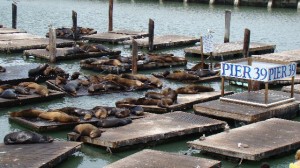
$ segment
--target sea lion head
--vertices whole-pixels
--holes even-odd
[[[95,138],[100,137],[103,131],[102,131],[99,129],[95,130],[92,130],[90,133],[89,137],[91,138]]]

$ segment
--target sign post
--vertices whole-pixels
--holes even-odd
[[[203,52],[206,53],[210,53],[210,57],[209,55],[210,61],[210,68],[212,71],[212,58],[213,48],[214,50],[213,45],[213,34],[212,36],[211,32],[208,32],[210,33],[204,36],[203,37],[202,42],[203,40]]]

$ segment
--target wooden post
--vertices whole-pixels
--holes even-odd
[[[56,61],[56,51],[57,53],[56,48],[56,29],[51,27],[49,29],[49,48],[50,58],[49,58],[51,63],[55,63]]]
[[[201,67],[202,71],[204,67],[204,59],[203,46],[203,38],[204,37],[200,36],[200,45],[201,59]]]
[[[230,36],[230,29],[231,15],[231,11],[227,10],[225,12],[225,28],[224,43],[225,43],[229,42]]]
[[[249,51],[250,39],[250,30],[249,29],[245,29],[244,36],[243,52],[244,59],[245,57],[246,59],[249,55]]]
[[[239,6],[240,2],[240,0],[234,0],[234,6]]]
[[[112,31],[113,29],[113,0],[109,0],[109,24],[108,31]]]
[[[268,8],[272,8],[273,6],[273,0],[268,0],[268,5],[267,6]]]
[[[215,3],[215,0],[209,0],[209,4],[212,5]]]
[[[294,75],[292,78],[291,85],[291,98],[295,97],[294,96],[294,77],[295,79]]]
[[[209,57],[210,61],[210,69],[212,72],[213,68],[212,62],[213,56],[212,52],[211,51],[210,54],[210,59]]]
[[[136,74],[137,72],[137,65],[138,51],[138,46],[136,41],[132,38],[132,74]]]
[[[15,29],[17,28],[17,5],[14,3],[12,3],[12,28]]]
[[[298,0],[297,7],[298,11],[300,8],[300,1]]]
[[[72,15],[73,27],[74,32],[73,33],[73,39],[76,41],[78,38],[77,23],[77,13],[74,11],[72,11]]]
[[[151,19],[149,19],[148,32],[149,36],[148,39],[149,51],[153,51],[153,46],[154,48],[153,44],[154,46],[153,42],[154,44],[154,21]]]
[[[225,96],[224,95],[224,85],[225,77],[223,75],[221,78],[221,97]]]
[[[268,82],[266,82],[265,85],[265,104],[268,104]]]

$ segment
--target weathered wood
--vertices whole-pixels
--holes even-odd
[[[152,116],[133,121],[133,123],[120,127],[112,129],[108,129],[102,133],[101,137],[96,138],[92,139],[85,136],[81,138],[82,142],[93,144],[98,146],[107,147],[112,150],[124,147],[132,147],[139,144],[144,145],[151,142],[158,142],[167,139],[178,137],[182,137],[194,133],[201,134],[209,132],[218,131],[222,130],[225,126],[225,122],[204,117],[195,115],[190,113],[180,112],[174,112],[165,114]],[[68,133],[68,139],[71,140],[77,135],[73,133]]]
[[[230,28],[231,16],[231,12],[230,10],[226,10],[225,13],[225,32],[224,39],[224,43],[226,43],[230,41]]]
[[[294,81],[295,77],[293,75],[292,79],[291,90],[291,98],[295,97],[294,96]]]
[[[268,104],[268,89],[269,91],[268,86],[269,85],[267,81],[265,84],[265,104]]]
[[[148,40],[149,47],[148,49],[149,51],[153,51],[154,47],[154,21],[151,19],[149,19],[148,32],[149,35]]]
[[[136,74],[137,72],[137,66],[138,68],[137,64],[138,54],[138,48],[137,43],[133,38],[132,41],[132,74]]]
[[[146,149],[144,150],[136,153],[124,158],[106,166],[104,167],[107,168],[134,168],[132,167],[141,168],[152,168],[156,167],[173,168],[181,168],[186,167],[184,168],[191,167],[189,168],[195,167],[216,168],[221,167],[221,162],[219,161],[208,159],[190,156],[177,154],[178,153],[170,153]]]
[[[213,100],[215,101],[211,101],[194,105],[193,108],[195,114],[198,114],[208,116],[215,118],[221,118],[227,120],[241,121],[247,123],[251,123],[264,120],[270,118],[274,117],[291,119],[296,117],[298,113],[299,109],[299,103],[292,100],[288,102],[283,102],[282,104],[266,107],[259,106],[249,105],[227,101]],[[264,91],[262,90],[259,92],[250,92],[250,96],[247,96],[248,92],[240,93],[240,96],[236,99],[244,100],[242,99],[252,102],[264,103]],[[269,103],[277,102],[282,100],[289,99],[289,95],[278,91],[269,90]]]
[[[51,143],[28,144],[24,144],[10,145],[0,144],[1,153],[0,154],[0,167],[3,168],[32,167],[39,168],[47,168],[54,167],[60,163],[74,153],[80,150],[82,143],[78,142],[69,142],[55,141]]]
[[[141,105],[145,111],[159,114],[164,113],[177,111],[190,109],[192,108],[194,104],[205,102],[218,99],[221,96],[218,90],[213,92],[206,92],[195,94],[178,94],[177,101],[177,103],[173,104],[168,107],[164,108],[153,105]],[[116,107],[124,108],[122,107],[128,108],[136,106],[137,105],[125,104],[120,104]],[[225,95],[229,95],[234,93],[233,92],[226,92]]]
[[[203,46],[203,38],[204,37],[200,36],[200,44],[201,58],[201,67],[202,65],[201,69],[205,68],[204,67],[204,59]]]
[[[215,3],[215,0],[209,0],[209,4],[212,5]]]
[[[224,95],[224,91],[225,93],[224,89],[225,77],[222,76],[221,79],[221,97],[225,96]]]
[[[1,42],[6,41],[18,40],[22,40],[29,39],[27,40],[34,39],[38,39],[42,38],[42,37],[35,35],[34,35],[27,33],[22,33],[16,32],[18,33],[13,33],[7,34],[9,33],[4,34],[0,34],[0,40]]]
[[[216,154],[220,154],[231,157],[242,159],[259,161],[259,160],[267,158],[289,152],[299,149],[300,145],[300,123],[298,122],[274,118],[267,120],[233,129],[229,130],[229,132],[224,132],[214,135],[206,137],[205,140],[201,141],[197,140],[188,142],[189,146],[197,149]],[[241,147],[237,147],[240,143]],[[242,147],[246,145],[249,147]]]
[[[268,0],[267,8],[268,6],[268,8],[272,8],[273,6],[273,0]]]
[[[214,50],[213,55],[215,59],[221,59],[222,57],[227,58],[233,57],[240,56],[243,54],[243,42],[238,42],[240,41],[236,42],[223,43],[219,44],[214,44]],[[250,44],[249,53],[250,55],[257,54],[261,54],[274,52],[276,46],[274,45],[262,43],[252,42]],[[193,47],[185,48],[184,50],[186,54],[194,54],[196,55],[201,54],[201,46],[197,46]],[[209,53],[204,53],[204,56],[209,56]]]
[[[239,6],[240,4],[240,0],[234,0],[234,6]]]
[[[77,12],[73,11],[72,12],[72,17],[73,27],[72,27],[74,31],[73,32],[74,37],[73,35],[73,37],[75,41],[78,39],[79,35],[78,34],[79,32],[77,30]]]
[[[113,0],[109,0],[109,20],[108,31],[113,31]]]
[[[49,30],[49,49],[48,47],[49,53],[49,60],[51,63],[55,63],[56,61],[57,50],[56,47],[56,32],[55,28],[50,27]]]
[[[250,39],[250,31],[249,29],[245,29],[244,36],[243,52],[244,59],[245,58],[249,57],[249,53]]]
[[[0,28],[0,34],[5,34],[20,33],[28,33],[24,30],[19,29],[7,28]]]
[[[17,7],[16,3],[12,3],[12,28],[15,29],[17,28]]]

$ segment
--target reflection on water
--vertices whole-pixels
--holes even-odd
[[[155,22],[155,34],[159,35],[172,34],[196,36],[206,33],[208,28],[214,31],[214,42],[219,43],[223,42],[224,30],[224,11],[227,9],[232,10],[231,35],[230,41],[239,41],[243,39],[244,29],[248,27],[251,31],[251,41],[277,44],[277,51],[296,49],[300,46],[300,40],[298,30],[300,26],[300,13],[293,9],[275,9],[244,7],[225,6],[221,5],[211,6],[207,4],[197,4],[191,3],[139,0],[116,0],[114,6],[114,29],[128,29],[144,31],[148,30],[148,21],[151,17]],[[108,1],[104,0],[23,0],[18,2],[18,28],[26,30],[30,33],[44,36],[48,30],[48,25],[51,24],[56,27],[64,26],[68,27],[72,26],[71,11],[74,10],[78,13],[78,26],[89,27],[96,29],[100,33],[108,30]],[[6,133],[13,131],[26,129],[18,125],[8,122],[8,113],[14,111],[34,107],[45,109],[72,106],[86,108],[91,108],[98,105],[103,105],[114,106],[115,101],[128,97],[141,97],[146,91],[140,91],[138,92],[115,93],[95,96],[85,96],[76,98],[66,97],[48,102],[11,108],[0,109],[0,143]],[[77,153],[61,164],[57,167],[75,167],[86,168],[101,167],[136,152],[141,149],[131,150],[111,155],[103,149],[99,149],[89,145],[84,145],[82,151]],[[0,54],[0,65],[20,65],[26,63],[44,63],[45,61],[32,58],[24,59],[21,54]],[[186,144],[187,140],[193,140],[198,137],[190,137],[190,138],[148,148],[179,153],[189,152]],[[11,24],[11,1],[2,0],[0,7],[0,23],[9,27]],[[55,64],[70,73],[79,71],[86,75],[96,73],[86,70],[81,70],[79,66],[79,60],[74,61],[63,61]],[[272,167],[287,167],[288,163],[293,161],[293,155],[289,155],[285,157],[263,160],[270,163]],[[184,56],[183,47],[179,47],[171,50],[167,49],[158,51],[160,53],[173,53],[177,56]],[[66,133],[71,130],[54,132],[48,134],[60,140],[66,140]],[[116,46],[108,45],[115,49],[122,50],[122,55],[130,55],[131,51],[129,47],[120,45]],[[164,87],[176,88],[186,84],[164,80]],[[187,67],[189,68],[199,61],[201,57],[186,57],[189,61]],[[250,162],[244,161],[241,167],[259,167],[261,162]],[[225,90],[233,90],[240,93],[246,89],[226,84]],[[213,82],[202,84],[220,90],[220,82]],[[223,167],[233,167],[237,164],[222,160]],[[143,71],[142,73],[147,74],[163,70]],[[207,157],[201,154],[193,153],[192,155],[196,156]],[[165,70],[172,70],[178,68],[166,68]],[[299,121],[300,117],[295,120]]]

